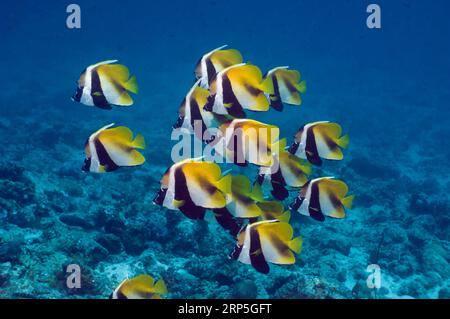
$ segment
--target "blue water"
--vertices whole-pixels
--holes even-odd
[[[118,4],[107,1],[79,1],[82,29],[68,29],[65,24],[67,2],[10,1],[0,16],[1,52],[0,131],[4,140],[0,166],[0,298],[104,298],[126,277],[145,273],[166,279],[171,298],[224,298],[239,297],[262,298],[450,298],[450,247],[449,243],[450,201],[447,190],[450,185],[447,140],[450,135],[449,101],[450,97],[450,25],[448,21],[449,1],[376,1],[382,9],[382,29],[367,29],[366,22],[368,1],[134,1]],[[282,64],[299,70],[309,86],[301,107],[287,106],[282,113],[251,114],[252,118],[280,126],[282,135],[290,138],[302,124],[320,120],[338,121],[352,139],[342,162],[326,163],[316,174],[342,177],[356,196],[355,205],[344,220],[328,220],[321,224],[295,214],[292,221],[295,231],[304,237],[304,248],[294,266],[273,266],[270,275],[260,275],[249,266],[226,259],[234,244],[212,220],[197,223],[187,220],[181,213],[158,208],[151,203],[165,169],[171,165],[171,127],[177,117],[180,103],[193,82],[195,64],[201,55],[225,43],[239,50],[246,60],[265,70]],[[145,136],[148,145],[144,153],[148,162],[142,167],[101,175],[81,173],[84,141],[93,131],[112,122],[129,127]],[[88,65],[107,59],[117,59],[137,75],[140,91],[132,108],[115,108],[109,112],[70,101],[80,73]],[[65,288],[65,264],[80,264],[85,274],[82,290]],[[366,267],[373,262],[381,266],[382,287],[375,291],[365,287]],[[60,220],[62,215],[76,217],[87,222],[66,224]],[[121,225],[119,237],[104,220]],[[99,244],[105,237],[110,239],[109,250]]]

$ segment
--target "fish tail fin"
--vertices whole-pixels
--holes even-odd
[[[348,196],[342,199],[342,201],[341,201],[343,205],[344,206],[349,209],[351,209],[353,205],[353,201],[355,196],[353,195],[349,195],[351,196]]]
[[[272,144],[272,152],[281,152],[285,151],[286,145],[287,145],[287,141],[286,138],[282,138],[284,139],[279,140],[276,142]]]
[[[303,94],[305,93],[307,88],[306,83],[306,81],[302,81],[299,83],[295,84],[295,86],[298,91]]]
[[[256,183],[255,183],[252,190],[251,196],[254,200],[258,201],[262,201],[264,200],[262,188],[260,184]]]
[[[132,146],[135,148],[141,149],[145,149],[146,146],[144,137],[140,133],[138,134],[137,134],[132,143]]]
[[[261,82],[259,87],[262,92],[269,94],[274,94],[274,88],[272,78],[269,76],[268,76],[264,78],[262,82]]]
[[[166,285],[163,279],[162,278],[158,281],[157,281],[154,287],[154,292],[158,294],[166,294],[168,292],[167,289]]]
[[[135,94],[138,94],[138,90],[139,92],[136,76],[133,75],[128,81],[126,81],[123,85],[126,90],[131,92]]]
[[[302,239],[300,236],[291,240],[288,244],[289,248],[297,254],[299,254],[301,252],[302,246]]]
[[[227,194],[231,193],[232,177],[232,175],[226,175],[217,182],[217,188],[225,194]]]
[[[344,148],[344,149],[348,147],[349,143],[349,135],[347,134],[343,136],[337,140],[337,144],[342,148]]]
[[[285,211],[285,212],[278,217],[277,218],[280,222],[284,222],[289,223],[291,216],[291,212],[288,210]]]

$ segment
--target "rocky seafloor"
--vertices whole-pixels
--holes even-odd
[[[425,141],[449,132],[445,129],[430,131],[421,144],[408,145],[394,156],[372,152],[384,146],[372,140],[356,139],[342,163],[328,163],[315,174],[337,176],[347,182],[356,197],[354,209],[350,210],[344,220],[327,219],[323,224],[293,213],[294,232],[301,234],[304,240],[303,250],[293,266],[271,266],[270,275],[259,274],[249,266],[226,258],[235,243],[210,217],[205,221],[191,221],[179,212],[169,211],[151,204],[153,197],[159,187],[159,180],[168,165],[167,130],[154,129],[146,150],[147,164],[135,169],[124,169],[108,174],[88,174],[81,171],[84,137],[100,125],[93,120],[69,121],[70,113],[52,113],[44,107],[30,115],[28,105],[17,106],[8,114],[4,108],[0,123],[0,134],[8,141],[3,144],[0,165],[0,298],[106,298],[124,278],[144,273],[164,278],[169,290],[169,298],[450,298],[450,245],[449,241],[450,205],[448,194],[450,183],[445,156]],[[81,265],[82,285],[80,289],[66,288],[66,266],[73,263]],[[368,289],[366,266],[373,263],[381,265],[382,287],[376,290]]]

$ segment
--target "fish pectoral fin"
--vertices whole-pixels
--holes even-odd
[[[105,173],[106,171],[106,169],[104,165],[99,165],[98,170],[99,173]]]
[[[185,201],[183,200],[173,200],[173,206],[177,208],[178,208],[182,207],[185,203]]]
[[[241,53],[237,50],[233,49],[230,49],[226,50],[220,50],[215,52],[210,56],[211,60],[214,65],[219,65],[223,68],[225,68],[232,65],[239,64],[243,62],[243,59]]]
[[[260,249],[259,249],[255,251],[250,253],[251,256],[258,256],[262,254],[262,250]]]
[[[104,95],[100,92],[98,91],[97,91],[95,92],[93,92],[92,95],[95,96],[100,97]]]

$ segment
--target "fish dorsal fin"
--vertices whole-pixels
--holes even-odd
[[[132,131],[128,128],[124,126],[120,126],[118,127],[106,129],[102,131],[99,133],[99,137],[100,141],[106,143],[112,141],[120,142],[125,143],[129,143],[131,144],[133,136],[133,135]]]
[[[334,141],[336,142],[342,133],[342,129],[340,125],[336,123],[328,122],[324,122],[316,124],[313,127],[314,132],[316,133],[316,132],[320,134],[325,138],[329,138]]]
[[[329,193],[331,193],[340,199],[344,198],[345,196],[348,192],[348,187],[344,181],[328,178],[326,179],[324,179],[320,180],[319,185],[319,189],[321,190],[325,190]]]
[[[239,64],[243,62],[243,58],[241,54],[238,50],[233,49],[221,50],[223,49],[213,52],[210,56],[211,62],[213,63],[217,71],[217,66],[219,66],[221,70],[222,69],[226,68],[233,65]]]
[[[135,76],[130,78],[129,69],[125,65],[117,64],[106,64],[100,65],[97,69],[100,75],[108,78],[114,83],[119,85],[128,91],[135,93],[138,93],[138,89],[137,82]]]

